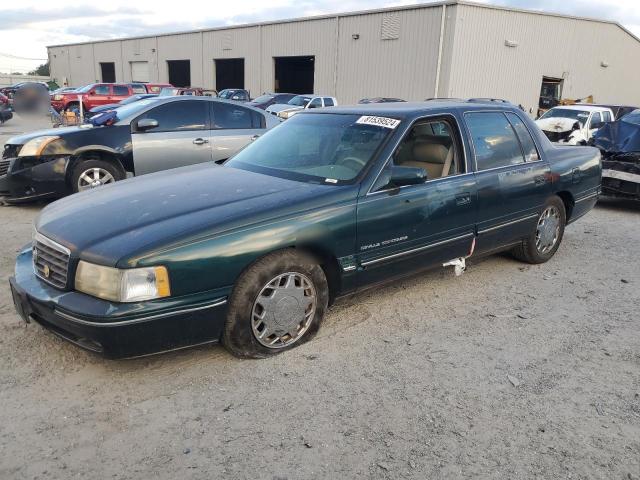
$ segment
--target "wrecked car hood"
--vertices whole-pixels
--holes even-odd
[[[606,124],[596,132],[593,138],[594,146],[598,147],[604,153],[614,154],[631,153],[637,153],[640,157],[640,110],[636,110],[617,121]]]
[[[574,119],[558,117],[553,118],[548,118],[536,120],[536,124],[544,131],[559,132],[565,132],[573,130],[577,121]]]

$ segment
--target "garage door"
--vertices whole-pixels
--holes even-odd
[[[149,75],[148,62],[131,62],[131,68],[132,82],[149,82],[150,80]]]

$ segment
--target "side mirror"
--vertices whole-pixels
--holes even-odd
[[[149,118],[146,118],[139,120],[136,125],[137,130],[142,132],[158,127],[159,125],[158,121],[154,119]]]
[[[390,183],[397,187],[409,185],[415,185],[425,183],[427,179],[427,172],[421,168],[393,165],[391,169]]]

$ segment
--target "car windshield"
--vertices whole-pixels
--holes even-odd
[[[273,129],[231,158],[225,165],[268,175],[313,183],[339,184],[350,182],[358,176],[394,129],[372,124],[358,122],[369,117],[357,115],[337,114],[299,114]]]
[[[554,118],[567,118],[579,121],[582,127],[584,126],[589,116],[589,112],[587,111],[571,109],[561,108],[552,108],[543,114],[539,119]]]
[[[258,97],[253,100],[254,103],[260,103],[267,102],[274,98],[274,96],[272,95],[263,95]]]
[[[311,101],[311,97],[305,96],[297,96],[286,102],[290,105],[296,106],[300,106],[304,107]]]
[[[137,114],[143,110],[150,105],[156,102],[156,98],[149,98],[141,100],[125,105],[119,106],[116,111],[118,120],[121,120]]]

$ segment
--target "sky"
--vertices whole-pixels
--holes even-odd
[[[37,0],[22,0],[18,2],[4,2],[0,7],[0,72],[27,71],[44,62],[47,56],[46,46],[99,39],[124,37],[273,20],[430,2],[415,0],[271,0],[236,0],[232,2],[214,2],[203,0],[183,0],[179,2],[162,2],[158,0],[111,0],[107,2],[98,2],[86,0],[58,0],[54,3]],[[483,3],[545,11],[617,21],[640,38],[640,11],[637,0],[565,0],[560,3],[540,0],[475,0]]]

